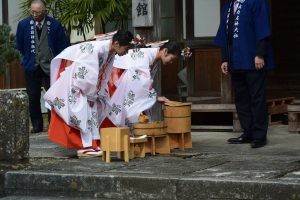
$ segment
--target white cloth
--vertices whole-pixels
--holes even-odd
[[[91,41],[77,44],[67,48],[53,59],[51,63],[51,86],[44,96],[46,101],[65,122],[68,125],[80,130],[83,146],[86,147],[92,146],[92,139],[100,139],[99,128],[101,113],[111,110],[109,107],[109,97],[107,83],[110,77],[114,56],[113,54],[110,60],[108,57],[110,40],[105,41]],[[59,78],[56,80],[62,59],[73,61],[74,62],[61,73]],[[99,71],[100,72],[104,65],[106,65],[105,78],[102,82],[100,91],[97,90]],[[89,105],[88,100],[95,103],[92,107]],[[101,117],[104,118],[105,114]]]
[[[111,98],[112,109],[107,117],[117,126],[124,126],[133,123],[137,122],[139,117],[140,113],[149,109],[154,105],[157,99],[157,94],[152,85],[153,81],[152,70],[157,68],[153,65],[154,61],[159,48],[142,48],[138,50],[140,51],[130,50],[127,55],[123,56],[116,56],[113,66],[119,68],[126,69],[118,81],[116,81],[115,86],[118,87]]]

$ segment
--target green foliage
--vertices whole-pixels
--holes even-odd
[[[21,57],[20,53],[19,52],[15,47],[15,36],[12,34],[10,34],[11,29],[8,25],[4,24],[2,25],[0,25],[0,74],[2,74],[4,73],[8,63],[19,62]]]
[[[116,22],[116,29],[127,28],[126,24],[131,7],[131,0],[46,0],[47,7],[49,14],[55,18],[59,19],[62,24],[65,28],[68,36],[70,36],[72,30],[76,30],[78,35],[83,35],[85,39],[86,33],[93,29],[96,22],[100,29],[100,33],[105,33],[105,25],[110,22]],[[31,0],[25,0],[20,3],[20,7],[22,11],[20,18],[24,18],[24,17],[29,15],[28,8],[30,8]]]

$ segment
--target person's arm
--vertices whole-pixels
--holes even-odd
[[[16,36],[16,48],[20,51],[23,56],[24,54],[24,37],[22,36],[26,35],[24,33],[23,27],[20,22],[17,27]]]
[[[268,51],[268,46],[269,38],[267,37],[259,41],[256,47],[256,53],[255,62],[255,66],[256,70],[261,70],[264,66],[265,62],[264,64],[264,57],[267,55]]]
[[[58,40],[57,44],[59,44],[59,53],[69,46],[69,44],[70,46],[69,41],[63,28],[61,24],[58,22],[59,23],[58,26],[56,37],[57,38],[54,38]]]
[[[221,48],[221,69],[222,73],[226,75],[227,73],[228,75],[228,62],[229,58],[228,57],[228,53],[226,48]]]
[[[256,47],[256,56],[258,56],[262,58],[266,56],[268,52],[268,46],[269,38],[267,37],[259,41]]]
[[[221,61],[222,63],[227,62],[228,62],[229,58],[228,60],[228,56],[227,49],[225,48],[221,48]]]

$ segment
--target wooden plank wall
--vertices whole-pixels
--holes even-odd
[[[193,83],[194,87],[193,95],[196,96],[220,96],[220,94],[221,88],[220,90],[221,82],[221,72],[220,68],[221,62],[220,50],[216,48],[209,48],[207,49],[195,49],[194,54],[195,58],[194,73],[194,81],[193,79],[194,85]]]
[[[162,89],[162,95],[164,95],[170,97],[177,98],[178,94],[177,90],[177,86],[179,82],[179,79],[177,75],[179,71],[180,68],[179,65],[180,60],[177,60],[177,61],[169,65],[161,65],[162,75],[161,85]]]
[[[9,68],[6,74],[0,75],[0,89],[7,89],[12,88],[10,89],[17,88],[24,88],[26,87],[25,82],[23,67],[18,63],[13,63],[15,64],[11,64],[8,66]]]

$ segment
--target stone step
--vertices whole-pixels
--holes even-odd
[[[200,177],[185,177],[159,176],[134,173],[131,175],[125,175],[85,174],[78,173],[74,174],[67,173],[43,172],[31,171],[15,172],[11,171],[6,174],[6,180],[5,187],[7,195],[24,195],[19,198],[26,199],[27,196],[40,196],[46,198],[45,196],[51,197],[63,197],[72,199],[74,197],[84,199],[92,198],[109,199],[160,199],[164,200],[173,199],[189,200],[194,199],[200,200],[215,199],[242,199],[246,200],[254,199],[259,200],[266,199],[281,200],[290,198],[292,194],[296,194],[293,199],[300,199],[299,193],[300,187],[299,183],[294,184],[283,181],[274,181],[270,180],[256,181],[232,179],[220,179]],[[18,196],[13,198],[18,200]]]
[[[15,164],[9,168],[2,167],[0,161],[0,195],[8,195],[4,198],[25,198],[32,199],[40,197],[54,199],[64,198],[95,199],[129,199],[136,200],[151,199],[210,200],[215,199],[264,200],[268,199],[277,200],[300,200],[300,157],[299,134],[288,134],[287,126],[281,125],[275,125],[269,128],[268,146],[257,149],[250,149],[249,144],[239,145],[231,145],[226,142],[228,138],[238,136],[231,132],[198,132],[192,133],[193,143],[193,148],[185,150],[173,149],[170,155],[158,155],[154,156],[148,155],[144,158],[133,159],[126,163],[113,157],[111,163],[107,164],[99,158],[76,158],[76,150],[66,150],[48,141],[47,133],[30,135],[30,161],[25,165]]]
[[[61,196],[57,197],[45,196],[5,196],[7,197],[0,198],[2,200],[82,200],[82,198],[67,197]],[[94,198],[84,198],[84,200],[94,200]],[[108,200],[107,198],[103,199],[105,198],[97,198],[97,200]]]

